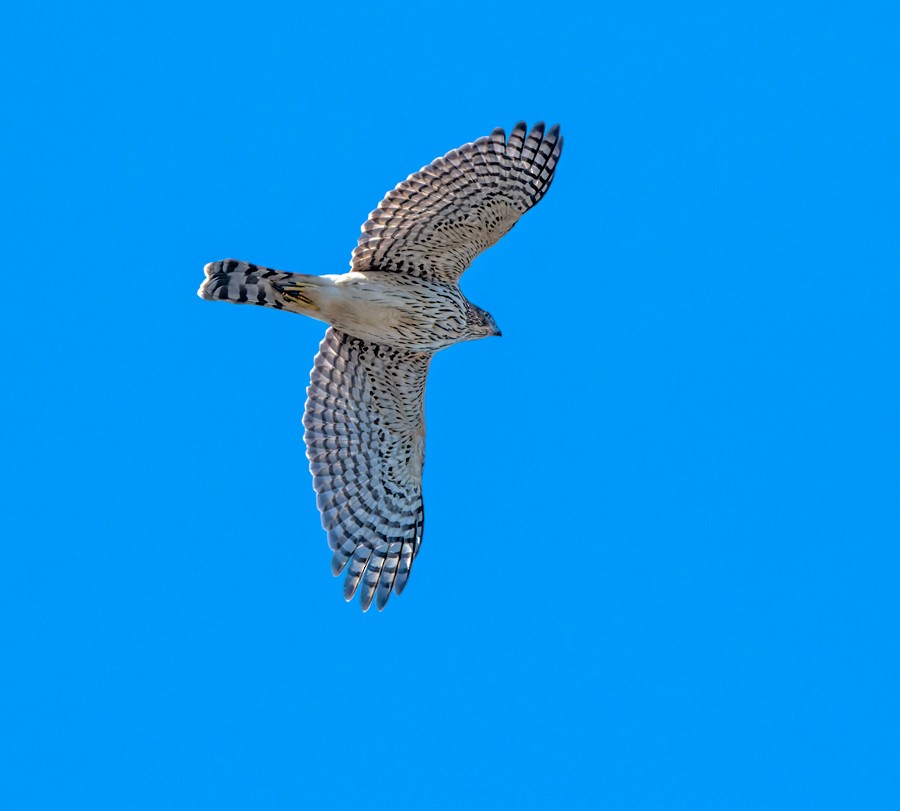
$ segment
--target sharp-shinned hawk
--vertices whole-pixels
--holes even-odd
[[[329,324],[313,365],[303,423],[308,457],[322,522],[333,554],[332,569],[335,576],[346,570],[343,595],[349,602],[358,588],[363,611],[374,601],[380,611],[392,593],[403,591],[421,543],[424,519],[422,480],[425,442],[424,391],[432,354],[459,342],[501,334],[490,314],[466,300],[457,283],[477,255],[497,242],[548,191],[563,146],[559,128],[518,123],[507,138],[502,128],[452,151],[407,178],[386,195],[364,225],[347,274],[318,276],[283,272],[231,259],[207,264],[199,294],[202,298],[268,306],[306,315]]]

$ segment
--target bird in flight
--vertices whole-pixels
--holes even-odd
[[[363,611],[374,601],[380,612],[392,593],[402,593],[421,545],[424,521],[422,482],[425,442],[424,393],[429,364],[434,353],[453,344],[502,334],[490,314],[467,300],[457,283],[474,258],[509,232],[521,216],[542,198],[551,184],[563,144],[558,125],[546,130],[540,122],[529,131],[520,121],[507,136],[500,128],[433,161],[392,189],[365,221],[347,273],[321,276],[284,272],[232,259],[209,263],[198,294],[201,298],[266,306],[306,315],[329,325],[314,361],[303,420],[308,460],[324,529],[332,552],[332,571],[336,576],[345,571],[344,596],[349,602],[358,590]]]

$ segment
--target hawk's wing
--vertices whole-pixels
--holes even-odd
[[[526,125],[520,121],[506,139],[503,128],[448,153],[409,177],[387,194],[362,227],[362,234],[351,257],[352,271],[376,270],[400,272],[455,284],[477,255],[494,244],[512,228],[521,215],[540,200],[551,184],[563,142],[556,125],[545,134],[543,123],[538,123],[526,137]]]
[[[314,362],[303,423],[313,484],[330,546],[334,552],[332,567],[335,576],[347,567],[344,589],[345,598],[350,601],[361,581],[360,600],[364,610],[368,609],[374,596],[377,608],[382,610],[392,590],[402,592],[422,538],[424,518],[421,484],[425,437],[424,392],[431,354],[407,352],[364,341],[329,327]]]

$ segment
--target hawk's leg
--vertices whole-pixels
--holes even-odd
[[[287,303],[310,308],[316,310],[320,309],[304,291],[310,286],[303,283],[294,282],[290,283],[283,283],[274,285],[281,292],[284,299]]]

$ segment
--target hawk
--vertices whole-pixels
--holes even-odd
[[[311,316],[329,325],[314,361],[303,420],[309,465],[336,576],[346,570],[343,595],[349,602],[358,590],[363,611],[373,603],[382,611],[391,593],[402,593],[421,544],[424,522],[422,483],[425,443],[424,394],[429,365],[434,353],[453,344],[502,334],[490,314],[467,300],[457,283],[474,258],[510,231],[521,216],[542,198],[550,186],[564,144],[557,125],[546,131],[542,122],[530,130],[520,121],[507,136],[500,128],[433,161],[392,189],[366,220],[346,274],[320,276],[283,272],[232,259],[209,263],[199,293],[200,298],[266,306]]]

